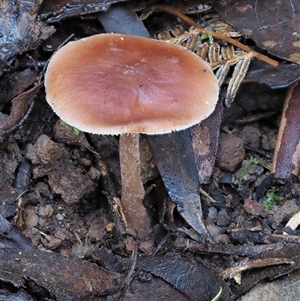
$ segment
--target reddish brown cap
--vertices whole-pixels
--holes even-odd
[[[219,89],[216,78],[208,64],[196,55],[182,47],[164,42],[146,38],[116,34],[100,34],[69,43],[56,52],[49,64],[45,77],[46,97],[49,104],[61,119],[82,131],[100,134],[116,134],[133,133],[162,134],[187,128],[201,121],[210,115],[213,111],[217,102]]]

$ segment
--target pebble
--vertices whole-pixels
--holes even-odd
[[[222,228],[218,226],[213,224],[209,224],[208,226],[207,224],[207,229],[213,238],[214,237],[217,235],[221,234],[223,232]]]
[[[44,206],[40,206],[38,210],[38,215],[43,218],[48,218],[52,216],[54,211],[53,207],[50,205],[48,204]]]
[[[45,239],[41,238],[43,245],[48,249],[52,250],[56,249],[60,244],[61,246],[62,240],[58,238],[56,238],[50,237],[52,238],[48,241]]]
[[[260,148],[261,143],[260,138],[261,140],[261,133],[259,129],[257,127],[249,125],[247,125],[240,131],[239,136],[244,142],[247,145],[251,146],[251,147],[256,149]]]
[[[215,235],[217,236],[213,237],[215,243],[220,244],[231,244],[231,242],[229,236],[226,234],[218,234],[220,235]]]
[[[58,213],[57,215],[56,213],[56,217],[58,221],[60,221],[64,220],[64,216],[62,214]]]
[[[264,174],[260,176],[255,180],[254,185],[256,187],[257,187],[262,184],[262,182],[268,177],[266,176],[268,175]]]
[[[224,172],[223,176],[220,178],[219,183],[222,184],[231,184],[232,180],[232,173],[226,172]]]
[[[40,203],[41,199],[41,196],[38,190],[36,189],[32,190],[34,191],[25,194],[23,198],[26,203],[29,204],[35,204]]]
[[[212,218],[213,219],[214,217],[215,219],[218,213],[217,209],[214,207],[209,207],[208,210],[208,217]]]
[[[224,196],[221,191],[220,191],[216,189],[214,191],[213,189],[210,193],[211,197],[218,203],[224,203],[225,200]]]
[[[71,251],[74,256],[78,258],[83,258],[87,259],[92,257],[92,251],[90,247],[81,245],[75,245],[72,247],[72,251]]]
[[[38,182],[36,185],[37,189],[41,195],[48,197],[50,197],[50,193],[51,195],[49,187],[46,183],[42,182]]]
[[[217,163],[219,167],[223,170],[228,171],[234,171],[236,168],[244,158],[245,156],[245,151],[244,144],[242,139],[233,135],[224,133],[221,133],[220,136],[219,143],[219,147],[217,155]]]
[[[217,225],[221,227],[226,227],[230,225],[231,221],[231,215],[230,217],[227,211],[227,209],[223,208],[222,208],[219,212],[217,216]]]
[[[256,180],[258,176],[262,175],[264,172],[264,168],[262,166],[255,164],[251,164],[247,170],[243,178],[244,181],[249,181],[251,182]]]
[[[141,241],[139,245],[139,250],[141,251],[145,254],[150,254],[153,250],[153,243],[150,239],[149,241]]]
[[[253,174],[259,176],[263,174],[264,172],[264,167],[260,166],[262,165],[255,164],[253,166],[252,164],[249,168],[249,169],[248,173]]]
[[[38,223],[40,227],[44,227],[46,224],[46,220],[42,218],[39,218],[38,221]]]
[[[95,180],[99,180],[100,176],[101,176],[101,172],[97,169],[95,167],[91,167],[88,172],[88,174],[90,178],[90,179]]]
[[[267,128],[264,130],[269,134],[266,134],[262,135],[262,148],[266,150],[274,150],[277,140],[277,129]]]
[[[38,216],[35,212],[34,208],[32,207],[27,207],[26,210],[26,215],[25,220],[26,218],[26,224],[27,226],[31,226],[33,227],[37,226],[38,222]]]

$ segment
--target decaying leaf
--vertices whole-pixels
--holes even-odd
[[[14,216],[17,212],[17,199],[21,192],[15,187],[13,187],[13,183],[14,175],[16,171],[18,166],[18,162],[14,158],[10,158],[9,154],[3,151],[0,161],[0,192],[1,190],[0,197],[0,212],[3,217],[6,218]]]
[[[214,112],[206,119],[199,124],[193,126],[190,130],[192,141],[192,145],[195,158],[195,162],[198,172],[198,176],[200,184],[206,184],[209,180],[212,174],[213,168],[215,164],[216,157],[218,149],[219,141],[220,127],[222,119],[223,113],[223,103],[219,100]]]
[[[0,8],[1,31],[0,42],[0,58],[3,62],[8,63],[10,59],[11,59],[18,54],[37,47],[40,42],[50,36],[55,31],[52,26],[48,27],[43,22],[35,20],[42,0],[33,0],[31,1],[0,1]]]
[[[152,258],[145,258],[138,261],[137,265],[144,270],[150,272],[154,275],[161,278],[172,285],[190,299],[195,301],[199,300],[203,301],[207,300],[208,301],[212,300],[214,296],[216,296],[222,286],[223,292],[219,301],[231,300],[228,288],[223,280],[218,277],[212,270],[205,267],[201,264],[192,262],[186,259],[177,257],[173,258],[164,257],[162,258],[154,257]]]
[[[169,195],[174,203],[177,205],[177,210],[187,222],[197,233],[201,235],[201,239],[206,239],[210,240],[210,236],[204,224],[203,220],[200,197],[198,192],[199,190],[199,185],[198,172],[195,164],[191,138],[187,129],[182,131],[176,132],[171,134],[161,135],[152,135],[147,137],[151,150],[153,154],[158,168]]]
[[[0,259],[1,263],[0,270],[0,279],[5,282],[10,283],[14,286],[19,288],[26,284],[29,285],[26,281],[33,281],[35,285],[47,291],[58,300],[65,301],[78,300],[95,295],[102,295],[112,294],[121,288],[123,276],[116,273],[110,272],[89,262],[62,256],[56,253],[42,252],[37,250],[29,249],[24,250],[8,248],[0,249]]]
[[[0,82],[0,99],[1,107],[2,107],[9,101],[13,98],[17,96],[32,85],[36,80],[37,74],[36,70],[35,70],[28,68],[27,69],[11,74],[1,77]]]
[[[273,90],[286,88],[292,84],[296,81],[300,79],[300,65],[295,63],[291,63],[287,64],[286,62],[282,62],[275,68],[269,65],[267,65],[262,62],[256,61],[252,61],[244,81],[248,83],[251,82],[255,83],[258,85],[265,84]]]
[[[300,108],[299,104],[300,96],[300,83],[298,82],[289,88],[285,101],[284,108],[282,114],[281,122],[280,126],[275,150],[273,159],[272,172],[276,178],[288,179],[298,175],[299,171],[300,157]]]
[[[243,0],[237,2],[229,0],[224,0],[220,1],[216,1],[213,6],[224,20],[245,35],[252,38],[260,47],[266,49],[272,54],[293,62],[300,64],[300,43],[299,39],[300,17],[299,6],[300,8],[300,0],[295,0],[291,1],[285,0],[277,2],[272,0],[259,1]]]
[[[10,115],[9,115],[5,121],[1,127],[0,125],[0,137],[6,134],[11,131],[18,126],[18,123],[21,122],[22,118],[26,115],[28,104],[36,97],[37,93],[42,86],[42,84],[40,84],[19,95],[12,100],[12,106]]]
[[[233,278],[238,275],[242,273],[242,272],[250,269],[263,267],[275,265],[286,264],[293,264],[294,262],[285,258],[264,258],[265,259],[244,260],[246,261],[242,262],[237,266],[230,268],[227,269],[221,272],[220,275],[223,279]],[[241,284],[240,282],[237,284]]]
[[[47,23],[54,23],[59,22],[64,19],[79,16],[83,16],[97,13],[101,12],[105,12],[109,9],[111,5],[116,3],[128,1],[129,0],[107,0],[103,1],[99,0],[92,0],[78,1],[74,0],[68,1],[59,1],[43,1],[39,14],[43,19],[47,19]]]

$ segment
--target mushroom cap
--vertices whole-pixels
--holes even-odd
[[[46,98],[49,104],[59,117],[69,124],[83,131],[98,134],[111,134],[115,135],[129,133],[161,134],[184,129],[198,123],[210,115],[213,111],[217,102],[219,89],[216,78],[208,64],[194,53],[180,46],[157,40],[139,37],[116,34],[99,34],[68,43],[54,54],[48,66],[45,78]]]

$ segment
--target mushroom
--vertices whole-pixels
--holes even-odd
[[[45,77],[46,98],[49,104],[59,117],[69,124],[85,132],[99,134],[120,135],[120,155],[122,191],[121,200],[128,228],[137,230],[139,237],[143,237],[149,229],[149,223],[146,210],[142,205],[141,201],[144,196],[143,184],[140,179],[139,158],[139,133],[150,134],[162,134],[185,129],[200,122],[212,113],[218,100],[218,84],[214,74],[208,64],[195,54],[180,46],[152,39],[116,34],[100,34],[69,43],[56,52],[49,63]]]

